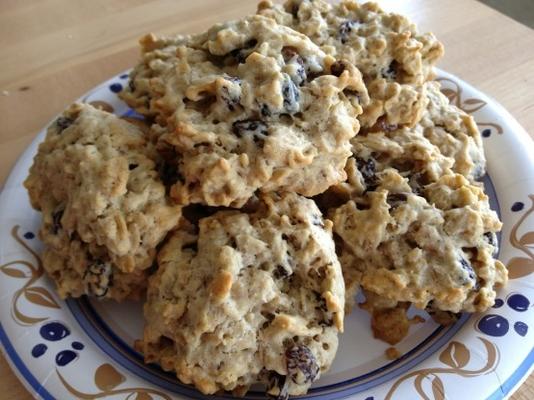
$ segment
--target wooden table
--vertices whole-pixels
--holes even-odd
[[[2,119],[0,126],[0,188],[15,161],[41,128],[72,101],[97,84],[134,64],[138,56],[137,38],[147,32],[164,33],[200,31],[215,22],[242,16],[255,10],[255,2],[248,0],[91,0],[3,0],[0,10],[0,112]],[[385,0],[380,3],[386,9],[401,12],[411,17],[422,30],[432,30],[445,45],[446,55],[439,65],[444,69],[455,74],[495,98],[508,109],[528,132],[534,135],[534,31],[475,1],[469,0]],[[4,359],[0,357],[0,397],[6,400],[25,400],[31,398],[9,369]],[[511,397],[516,400],[534,399],[534,375]]]

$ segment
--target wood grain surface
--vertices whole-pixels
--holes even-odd
[[[29,0],[0,0],[0,188],[4,182],[15,161],[42,128],[71,102],[96,85],[133,65],[138,57],[137,38],[148,32],[163,34],[183,32],[198,32],[221,20],[230,19],[254,12],[257,2],[248,0]],[[385,9],[404,13],[413,19],[423,31],[432,30],[445,45],[446,54],[439,66],[465,80],[500,102],[530,134],[534,135],[534,31],[473,0],[385,0],[379,2]],[[7,400],[26,400],[31,398],[0,355],[0,398]],[[515,400],[534,400],[534,375],[530,377],[511,398]]]

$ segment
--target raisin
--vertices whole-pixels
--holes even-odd
[[[220,95],[222,99],[225,103],[230,111],[235,111],[236,107],[240,102],[241,98],[237,93],[237,95],[234,93],[230,93],[230,89],[226,86],[223,86],[221,89]]]
[[[487,232],[483,234],[486,240],[490,245],[495,246],[496,246],[496,235],[492,232]]]
[[[263,117],[268,117],[272,115],[268,105],[264,103],[260,105],[260,112]]]
[[[326,305],[326,301],[322,295],[318,292],[315,292],[314,290],[315,300],[318,305],[314,307],[316,308],[314,309],[320,310],[327,313],[328,309]]]
[[[287,74],[294,85],[301,86],[305,82],[306,78],[306,73],[302,65],[298,64],[297,64],[295,68],[287,71]],[[286,101],[287,97],[286,98],[287,94],[284,93],[284,101]],[[287,86],[284,82],[282,91]],[[293,64],[295,63],[291,63],[289,65]],[[298,102],[299,98],[297,98]],[[300,94],[297,95],[300,96]]]
[[[248,119],[246,120],[241,120],[235,121],[232,125],[232,129],[233,133],[237,135],[238,137],[242,137],[246,134],[253,133],[264,135],[268,135],[267,127],[265,123],[259,120]]]
[[[64,211],[65,210],[61,209],[57,211],[55,211],[52,215],[52,230],[53,234],[58,234],[59,230],[63,228],[62,227],[61,221]]]
[[[221,99],[225,102],[227,106],[230,111],[234,111],[241,100],[240,90],[241,82],[241,78],[232,76],[226,75],[225,74],[224,79],[234,84],[232,87],[225,85],[221,87],[219,95]],[[234,87],[238,84],[238,88]]]
[[[282,48],[282,55],[286,63],[293,59],[295,56],[300,57],[298,52],[296,48],[292,46],[286,46]]]
[[[291,5],[291,13],[293,17],[293,18],[298,19],[298,12],[300,8],[300,4],[296,3]]]
[[[488,243],[489,244],[494,247],[493,255],[494,254],[496,253],[498,249],[498,245],[497,236],[494,232],[488,232],[484,233],[484,238]]]
[[[256,46],[258,42],[257,40],[253,38],[246,42],[245,47],[245,48],[250,49],[248,48],[252,48]]]
[[[373,158],[363,159],[365,158],[356,157],[357,167],[361,174],[364,180],[365,186],[366,184],[367,191],[371,191],[375,190],[378,185],[379,181],[378,177],[376,175],[376,167],[375,162]]]
[[[357,199],[355,200],[356,206],[358,210],[368,210],[371,208],[369,203],[367,199],[363,198],[364,199]]]
[[[316,214],[312,215],[312,224],[319,227],[324,228],[324,224],[322,219],[320,215],[314,215]]]
[[[289,252],[289,251],[286,250],[286,255],[285,253],[284,259],[281,264],[277,265],[275,271],[274,269],[273,275],[276,279],[285,278],[292,275],[293,273],[293,269],[295,265],[294,261]]]
[[[327,318],[319,321],[318,323],[320,326],[329,327],[333,326],[333,320],[331,318]]]
[[[387,201],[391,208],[393,209],[397,207],[402,203],[407,201],[407,195],[403,193],[389,193],[387,197]]]
[[[289,271],[282,265],[277,265],[277,266],[274,272],[273,271],[273,276],[277,279],[285,278],[291,274],[291,271]]]
[[[73,119],[66,117],[59,117],[56,121],[56,126],[58,127],[59,131],[58,133],[60,133],[71,125],[74,121]]]
[[[354,107],[358,107],[361,103],[361,97],[360,93],[354,90],[350,89],[344,89],[343,92],[349,101]],[[364,128],[360,130],[360,134],[362,134],[362,132],[365,136],[367,134],[367,130]]]
[[[149,268],[146,271],[149,276],[153,275],[158,269],[158,266],[156,262],[153,262]]]
[[[274,396],[270,395],[270,397],[276,398],[276,400],[287,400],[289,397],[288,389],[288,385],[289,381],[287,380],[287,376],[278,374],[276,371],[270,371],[268,378],[268,386],[267,393],[278,393]]]
[[[244,49],[234,49],[229,53],[231,57],[235,59],[239,64],[244,63],[248,54],[244,53],[243,50]]]
[[[98,260],[88,266],[83,277],[83,280],[86,287],[86,294],[98,297],[104,297],[112,286],[113,282],[112,268],[110,264],[99,260]]]
[[[242,48],[235,49],[229,52],[230,56],[236,60],[239,64],[244,63],[245,63],[247,57],[252,53],[254,48],[257,44],[258,43],[256,39],[252,39],[245,43],[245,44],[243,48]]]
[[[384,132],[386,133],[394,131],[398,129],[398,125],[396,124],[388,124],[386,116],[381,116],[372,127],[368,129],[368,132],[373,132],[371,133],[380,132]]]
[[[254,142],[255,143],[260,146],[263,146],[264,141],[268,134],[268,130],[267,125],[263,122],[259,120],[248,119],[246,120],[241,120],[235,121],[232,125],[232,132],[240,138],[247,137],[251,137]]]
[[[293,80],[288,77],[285,80],[282,86],[283,105],[286,112],[290,114],[293,114],[299,111],[300,92],[298,88],[293,81]]]
[[[344,44],[348,41],[349,34],[350,35],[355,27],[356,27],[357,23],[356,21],[348,20],[347,20],[340,25],[338,32],[339,39],[343,45]]]
[[[283,57],[286,64],[291,65],[291,64],[296,65],[292,74],[291,73],[291,77],[295,84],[300,85],[306,80],[307,76],[306,71],[304,65],[304,61],[302,57],[298,53],[297,48],[290,46],[285,46],[282,50]]]
[[[296,71],[296,77],[292,77],[293,80],[296,84],[301,85],[306,81],[307,77],[307,75],[304,67],[302,63],[298,63],[298,65]]]
[[[235,83],[241,85],[241,79],[238,77],[227,75],[225,73],[224,79],[233,83]]]
[[[268,322],[272,322],[274,320],[275,316],[275,314],[266,311],[262,311],[261,314]]]
[[[386,69],[382,71],[382,76],[387,79],[390,80],[396,80],[397,78],[397,73],[399,65],[397,61],[393,60]]]
[[[319,372],[319,368],[315,356],[308,347],[302,344],[297,344],[288,348],[285,353],[288,375],[291,379],[291,380],[297,384],[302,384],[312,382],[315,380]]]
[[[307,74],[307,80],[308,82],[312,82],[314,79],[323,75],[325,74],[321,71],[317,72],[312,71],[308,71]]]
[[[266,311],[262,311],[261,314],[265,319],[265,320],[262,325],[262,329],[266,329],[271,323],[274,319],[275,318],[275,314]]]
[[[356,98],[360,103],[361,97],[360,93],[354,90],[348,89],[344,89],[343,92],[346,96],[350,98],[351,97],[356,97]]]
[[[421,196],[423,192],[425,183],[425,178],[423,174],[419,172],[414,174],[409,177],[409,181],[408,183],[414,194],[418,196]]]
[[[171,186],[179,181],[183,182],[183,178],[179,172],[177,163],[167,161],[163,161],[159,166],[158,170],[159,174],[161,180],[165,186]]]
[[[331,74],[338,77],[344,72],[346,68],[346,63],[340,59],[332,64],[330,68]]]
[[[475,272],[473,268],[469,262],[464,258],[460,257],[459,261],[462,268],[468,275],[469,280],[466,280],[464,276],[461,276],[460,279],[464,284],[468,284],[469,282],[473,282],[473,285],[476,286],[476,281],[477,277]]]

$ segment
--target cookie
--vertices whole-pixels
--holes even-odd
[[[429,82],[427,94],[427,106],[420,121],[413,127],[390,124],[382,117],[371,127],[362,128],[357,136],[351,140],[353,156],[349,158],[345,167],[347,181],[332,187],[319,201],[324,209],[344,203],[354,196],[361,196],[365,191],[374,191],[385,171],[391,168],[407,180],[412,191],[416,194],[421,194],[424,186],[437,181],[440,177],[454,173],[461,174],[471,182],[476,182],[485,174],[486,164],[481,136],[472,117],[450,103],[448,99],[441,93],[439,83]]]
[[[268,393],[281,398],[305,393],[309,387],[332,363],[338,344],[337,334],[343,330],[344,282],[332,239],[331,221],[324,220],[313,201],[292,193],[278,195],[273,193],[260,196],[258,210],[250,214],[239,211],[221,211],[200,220],[198,228],[180,229],[174,233],[158,255],[159,270],[150,279],[145,314],[144,339],[137,344],[147,362],[158,362],[164,370],[174,371],[183,383],[194,385],[206,395],[225,389],[243,395],[254,382],[266,383]]]
[[[181,207],[169,203],[165,196],[165,188],[158,175],[155,160],[157,156],[153,146],[148,143],[142,129],[115,116],[86,104],[74,104],[49,127],[45,141],[40,146],[24,185],[28,191],[32,206],[42,212],[43,223],[39,234],[46,246],[43,256],[44,269],[56,283],[60,297],[88,295],[121,300],[129,296],[136,297],[146,284],[147,269],[153,264],[157,245],[179,221]]]
[[[368,99],[367,92],[359,71],[349,62],[338,63],[322,51],[305,36],[266,17],[252,16],[242,20],[216,25],[205,34],[171,39],[158,39],[150,35],[142,40],[144,54],[141,62],[133,71],[130,78],[131,85],[120,96],[137,111],[154,119],[153,131],[159,138],[158,148],[176,170],[171,195],[180,204],[198,203],[214,206],[240,207],[257,191],[291,191],[307,196],[313,196],[346,179],[343,168],[350,153],[350,140],[359,130],[357,118]]]
[[[466,177],[471,181],[475,181],[481,178],[485,173],[486,163],[481,135],[472,116],[450,103],[447,97],[441,92],[439,82],[430,82],[425,85],[426,107],[422,113],[420,121],[412,128],[400,125],[388,123],[384,118],[380,118],[372,127],[363,129],[358,136],[353,139],[353,153],[363,157],[369,156],[374,152],[380,155],[382,166],[390,165],[401,170],[425,175],[427,181],[432,182],[438,177],[446,173],[449,169]]]
[[[355,1],[345,0],[334,5],[322,0],[288,0],[282,5],[274,5],[269,1],[262,1],[258,7],[258,13],[273,18],[279,23],[290,27],[305,34],[325,52],[337,58],[353,63],[362,73],[369,91],[371,101],[364,109],[364,113],[360,118],[361,126],[372,126],[380,116],[384,116],[390,124],[400,124],[412,126],[418,121],[425,106],[424,83],[434,77],[433,66],[443,54],[443,45],[430,33],[420,34],[413,23],[403,16],[397,14],[384,12],[376,3],[359,4]]]
[[[472,181],[480,179],[486,173],[486,161],[483,147],[482,138],[473,117],[449,102],[448,98],[441,92],[439,83],[430,81],[427,85],[427,92],[428,104],[420,122],[424,135],[428,140],[439,148],[442,154],[454,160],[453,171],[462,175]]]
[[[279,23],[290,27],[308,36],[311,40],[336,57],[353,62],[360,70],[366,79],[370,81],[379,78],[383,78],[401,83],[421,83],[433,78],[433,66],[443,53],[443,45],[430,33],[420,34],[415,25],[402,15],[384,12],[378,4],[370,2],[362,4],[349,0],[345,0],[335,4],[320,0],[288,0],[282,5],[274,5],[268,1],[261,1],[257,9],[260,14],[274,18]]]
[[[365,309],[371,316],[371,327],[374,337],[392,345],[399,343],[408,333],[411,325],[424,322],[423,318],[417,315],[411,318],[408,317],[407,313],[410,303],[406,302],[400,302],[379,296],[372,292],[364,290],[365,302],[359,304],[360,308]],[[396,353],[388,349],[385,356],[395,355]]]
[[[413,192],[407,180],[393,169],[385,170],[376,189],[358,196],[332,211],[330,216],[334,223],[334,232],[341,238],[342,246],[340,259],[343,269],[348,293],[354,292],[357,285],[386,299],[398,302],[409,302],[421,309],[428,307],[453,313],[485,311],[494,304],[496,288],[505,284],[507,280],[506,266],[493,258],[497,248],[496,234],[502,225],[495,212],[490,209],[487,197],[480,186],[471,184],[466,178],[458,174],[444,175],[435,182],[425,186],[419,195]]]

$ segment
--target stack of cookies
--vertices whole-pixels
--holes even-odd
[[[88,105],[73,105],[51,125],[25,183],[33,206],[44,214],[40,235],[47,247],[42,260],[61,297],[89,296],[117,300],[146,297],[144,338],[137,343],[147,362],[155,362],[206,394],[227,390],[241,396],[256,382],[264,383],[267,393],[281,399],[304,393],[333,363],[345,313],[352,310],[358,290],[364,292],[375,336],[393,344],[405,337],[411,322],[405,314],[410,305],[426,310],[441,324],[453,323],[459,312],[484,311],[494,303],[495,288],[507,281],[505,266],[493,258],[501,225],[479,181],[486,171],[481,138],[473,119],[450,103],[433,80],[433,66],[444,50],[432,34],[419,34],[406,17],[385,13],[375,4],[346,0],[334,6],[322,0],[288,0],[283,6],[262,1],[255,16],[216,25],[202,34],[167,37],[148,35],[141,39],[142,56],[120,98],[145,118],[145,123],[133,124]]]

